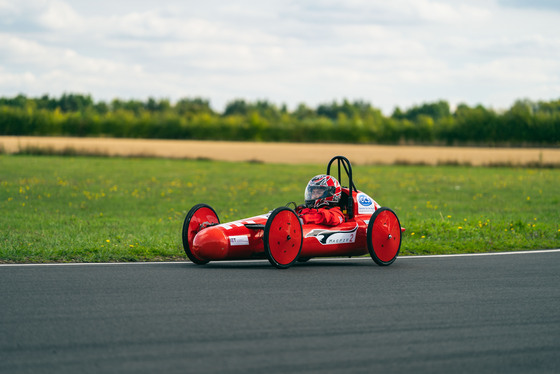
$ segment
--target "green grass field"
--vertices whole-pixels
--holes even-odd
[[[305,185],[313,175],[324,173],[326,165],[303,165],[299,166],[181,160],[87,157],[21,156],[0,155],[0,262],[81,262],[166,260],[185,259],[181,241],[181,228],[186,213],[193,205],[203,202],[214,206],[222,222],[261,214],[291,201],[302,202]],[[560,246],[560,169],[535,169],[409,166],[355,166],[354,171],[356,187],[397,212],[405,231],[400,255],[504,251],[556,248]]]

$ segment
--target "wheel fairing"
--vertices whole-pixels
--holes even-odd
[[[395,261],[399,253],[402,239],[402,233],[399,219],[395,213],[389,208],[381,207],[372,216],[368,225],[367,237],[368,249],[372,258],[378,265],[385,266],[389,265]]]

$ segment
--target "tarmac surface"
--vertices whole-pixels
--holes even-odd
[[[369,259],[313,259],[284,270],[275,269],[267,261],[214,263],[198,266],[188,262],[178,263],[67,265],[0,265],[0,373],[370,373],[374,372],[393,373],[560,373],[560,250],[542,252],[495,255],[424,257],[400,257],[390,267],[379,267]]]

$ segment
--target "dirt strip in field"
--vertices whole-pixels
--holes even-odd
[[[27,148],[35,148],[59,151],[70,149],[80,152],[114,156],[142,156],[174,158],[207,159],[229,161],[255,161],[268,163],[309,164],[324,164],[331,156],[344,155],[354,164],[393,164],[397,163],[426,164],[448,164],[452,163],[469,164],[474,166],[503,164],[516,165],[525,165],[533,163],[551,164],[560,165],[560,148],[510,148],[402,146],[335,144],[270,143],[174,140],[95,138],[45,137],[22,137],[0,136],[0,149],[7,153],[14,153]]]

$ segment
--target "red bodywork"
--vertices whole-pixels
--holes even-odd
[[[370,197],[353,186],[350,163],[340,155],[332,160],[340,158],[347,162],[346,168],[350,178],[350,188],[342,188],[341,208],[345,215],[345,222],[335,226],[329,226],[313,224],[302,224],[297,212],[286,207],[280,207],[270,213],[232,222],[220,224],[216,212],[208,205],[200,204],[192,208],[188,214],[183,227],[183,244],[188,257],[197,264],[203,264],[212,261],[268,258],[273,265],[280,268],[288,267],[297,260],[304,261],[314,257],[351,256],[371,255],[374,261],[380,265],[389,265],[396,259],[400,248],[402,228],[394,212],[388,208],[382,208]]]
[[[263,238],[263,230],[256,225],[265,225],[268,218],[269,214],[257,216],[237,221],[207,227],[196,234],[193,241],[192,252],[198,259],[211,261],[256,258],[265,258]],[[303,234],[303,243],[300,254],[300,258],[342,256],[360,256],[368,253],[366,238],[366,233],[371,213],[354,216],[356,217],[336,226],[328,226],[312,224],[302,224]]]

